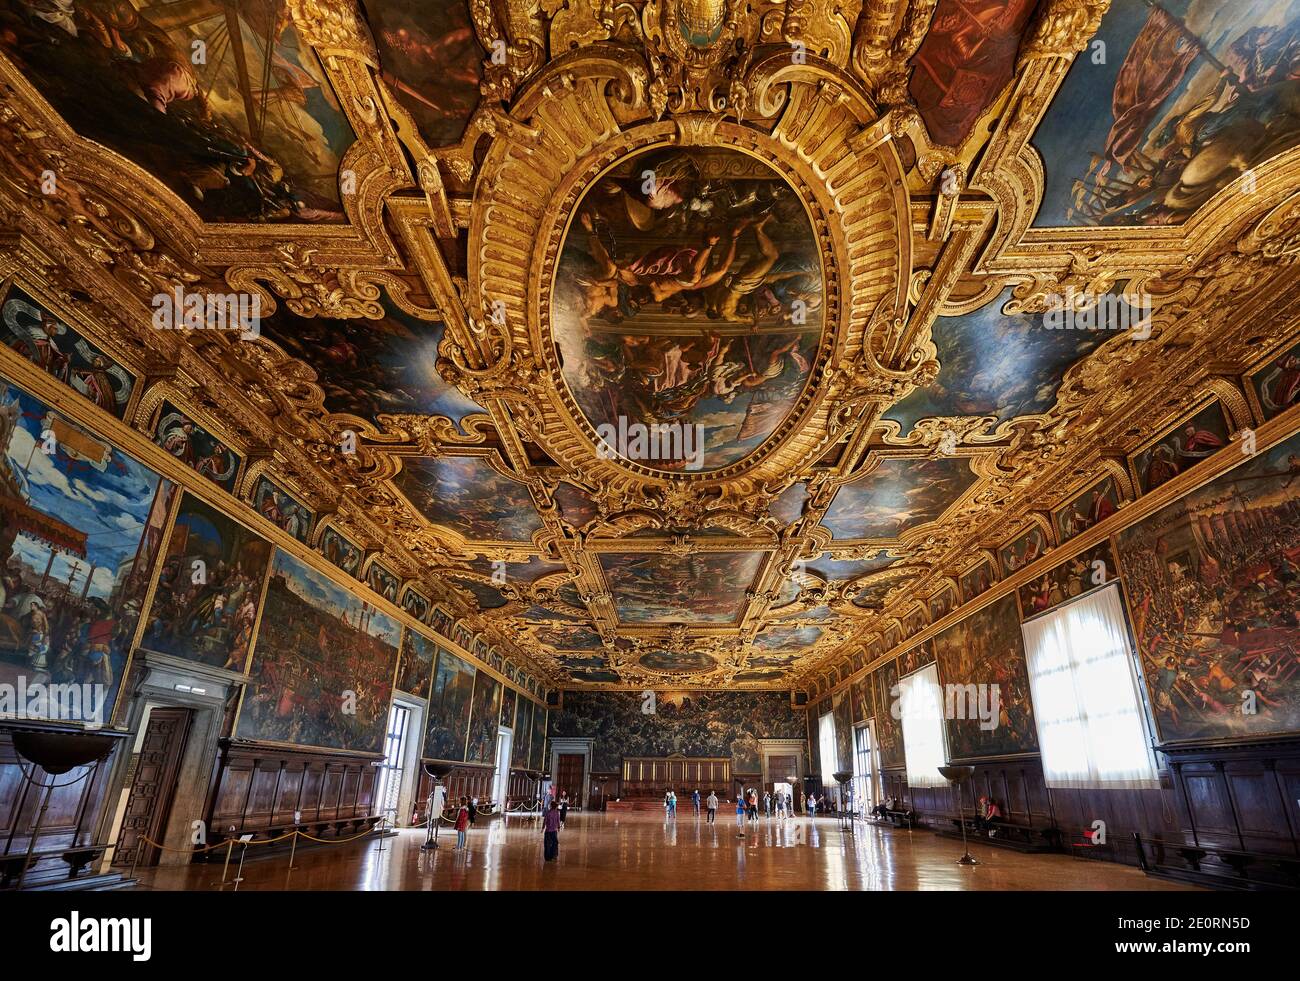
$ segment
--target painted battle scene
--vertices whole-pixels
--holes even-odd
[[[1121,500],[1113,477],[1106,477],[1060,510],[1053,513],[1052,519],[1056,529],[1058,542],[1063,543],[1111,516],[1118,510]]]
[[[1045,161],[1046,191],[1038,225],[1178,225],[1229,183],[1300,142],[1300,0],[1119,0],[1114,1],[1102,22],[1098,37],[1105,45],[1104,63],[1097,64],[1095,43],[1078,57],[1033,140]]]
[[[354,137],[317,56],[300,38],[285,7],[267,0],[199,0],[183,4],[153,0],[6,0],[0,14],[0,49],[77,132],[117,151],[156,176],[207,221],[342,221],[338,175],[340,159]]]
[[[805,739],[804,711],[791,708],[789,692],[770,691],[752,692],[723,691],[655,692],[654,713],[642,712],[643,700],[640,692],[586,691],[565,691],[563,710],[551,713],[549,734],[553,738],[595,738],[592,769],[604,772],[620,771],[623,757],[659,757],[679,754],[689,757],[731,757],[733,772],[754,773],[760,772],[759,739],[774,738]]]
[[[307,542],[312,526],[312,513],[296,500],[264,476],[260,476],[255,485],[251,503],[255,510],[269,521],[299,541]]]
[[[1230,441],[1229,427],[1221,405],[1215,402],[1207,406],[1193,417],[1173,429],[1159,441],[1132,457],[1141,493],[1148,493],[1226,447]]]
[[[1020,569],[1033,563],[1046,554],[1050,547],[1046,534],[1040,527],[1032,526],[1013,541],[999,550],[999,558],[1004,575],[1009,576]]]
[[[507,541],[530,541],[533,533],[543,527],[526,485],[499,474],[483,457],[465,456],[446,456],[434,459],[407,458],[395,482],[414,507],[432,523],[442,525],[470,540]]]
[[[684,556],[664,554],[610,553],[601,555],[600,559],[619,620],[625,623],[683,622],[693,620],[712,623],[731,623],[740,615],[745,596],[765,558],[762,552],[733,552],[729,553],[700,553]]]
[[[472,696],[468,738],[465,760],[469,763],[495,763],[499,721],[502,697],[502,685],[483,671],[478,671],[475,676]]]
[[[821,523],[837,539],[891,539],[918,525],[936,519],[954,503],[977,480],[967,460],[958,458],[890,458],[882,461],[870,474],[840,486]]]
[[[975,704],[963,697],[957,704],[965,718],[946,718],[949,757],[955,761],[1037,751],[1037,741],[1018,611],[1014,596],[1005,596],[937,635],[932,642],[941,685],[986,686],[978,691],[997,694],[998,714],[992,729],[982,729]],[[980,695],[979,704],[992,706],[991,696]]]
[[[1054,608],[1064,602],[1114,581],[1117,577],[1117,567],[1109,542],[1102,542],[1050,570],[1042,576],[1021,587],[1019,593],[1022,615],[1027,618]]]
[[[546,743],[550,713],[548,709],[538,706],[535,711],[533,730],[530,749],[529,768],[536,770],[540,770],[547,765],[546,756]]]
[[[1300,729],[1300,493],[1300,436],[1294,436],[1195,491],[1117,536],[1133,629],[1161,741],[1256,736]]]
[[[961,576],[960,583],[963,602],[967,602],[991,588],[995,580],[995,576],[992,563],[986,560]]]
[[[189,467],[227,491],[233,491],[238,477],[240,457],[226,446],[222,441],[169,403],[164,401],[154,433],[154,442]]]
[[[378,427],[380,414],[444,415],[458,425],[465,416],[485,411],[440,377],[435,367],[444,325],[413,318],[386,302],[384,316],[378,320],[365,319],[303,318],[283,308],[261,321],[261,336],[312,368],[316,374],[315,384],[323,390],[326,411],[356,416]]]
[[[1047,329],[1043,314],[1006,314],[1003,309],[1012,296],[1009,288],[992,302],[966,315],[937,318],[931,331],[940,367],[935,381],[927,387],[920,387],[885,411],[883,418],[898,422],[905,437],[921,419],[939,417],[992,416],[997,424],[1019,416],[1043,413],[1054,404],[1065,370],[1098,348],[1115,331]]]
[[[467,3],[460,0],[441,0],[434,4],[419,4],[410,0],[367,0],[364,11],[378,50],[382,78],[403,108],[410,113],[423,139],[433,148],[459,142],[480,99],[480,84],[485,53],[476,39]]]
[[[565,381],[591,425],[631,423],[704,427],[703,469],[716,469],[739,460],[765,441],[792,409],[803,390],[820,342],[823,305],[821,260],[805,207],[791,188],[762,162],[728,149],[674,149],[648,152],[619,164],[587,191],[573,218],[558,265],[551,314],[553,333],[563,359]],[[680,469],[688,465],[679,453],[675,458],[641,461],[661,469]]]
[[[938,0],[928,33],[913,59],[909,92],[934,143],[955,147],[970,135],[978,119],[1011,81],[1020,42],[1038,0]]]
[[[396,688],[417,698],[428,698],[433,672],[438,649],[434,643],[410,628],[404,628],[403,632]]]
[[[4,460],[0,480],[0,683],[97,685],[96,703],[78,706],[79,716],[61,720],[108,724],[163,537],[175,486],[91,433],[69,422],[44,403],[16,387],[0,384],[0,447]]]
[[[1251,382],[1265,417],[1271,419],[1300,402],[1300,345],[1296,345],[1253,376]]]
[[[130,372],[92,344],[75,329],[16,286],[10,286],[0,310],[0,342],[101,409],[119,418],[123,417],[135,385],[135,378]]]
[[[186,493],[176,516],[140,646],[231,671],[244,672],[251,645],[271,550],[269,543],[222,513]]]
[[[359,575],[364,552],[360,548],[348,541],[333,528],[328,526],[322,534],[319,549],[326,559],[336,566],[355,578]]]
[[[466,740],[468,736],[472,694],[474,690],[475,669],[471,664],[453,653],[440,648],[429,698],[429,717],[423,752],[424,758],[461,762],[465,761]]]
[[[379,752],[382,748],[400,642],[400,625],[355,594],[283,552],[275,552],[249,675],[250,681],[241,706],[236,731],[237,738],[355,751]]]

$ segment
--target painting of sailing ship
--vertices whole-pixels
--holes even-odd
[[[144,0],[135,3],[4,0],[0,49],[78,133],[111,148],[155,175],[207,221],[343,221],[338,174],[341,157],[354,138],[316,52],[302,41],[285,6],[272,0]]]
[[[176,486],[23,390],[0,382],[0,591],[0,683],[89,685],[79,705],[40,705],[35,716],[103,725],[108,723],[160,548]]]
[[[1044,159],[1047,180],[1038,225],[1171,225],[1180,224],[1221,190],[1300,141],[1300,0],[1114,0],[1091,47],[1077,58],[1033,141]]]
[[[1129,601],[1132,625],[1161,740],[1245,738],[1300,730],[1300,492],[1300,435],[1295,435],[1210,482],[1116,536]]]

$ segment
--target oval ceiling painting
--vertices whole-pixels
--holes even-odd
[[[803,203],[789,185],[765,163],[732,149],[674,148],[634,155],[603,175],[585,193],[570,224],[558,264],[551,312],[552,328],[562,359],[563,376],[579,407],[597,433],[599,453],[667,472],[716,470],[738,462],[762,444],[790,413],[803,391],[819,348],[823,323],[823,275],[817,241]]]

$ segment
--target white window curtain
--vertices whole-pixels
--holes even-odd
[[[1046,785],[1055,788],[1158,788],[1157,771],[1148,736],[1118,583],[1095,591],[1022,625],[1033,704]]]
[[[947,785],[937,769],[947,764],[947,757],[943,713],[943,700],[938,678],[937,666],[933,664],[901,679],[899,683],[899,709],[901,713],[907,778],[909,787],[933,787]]]
[[[838,769],[837,762],[837,750],[834,727],[833,713],[827,713],[819,717],[819,752],[821,767],[821,781],[823,786],[828,788],[835,785],[833,774]]]

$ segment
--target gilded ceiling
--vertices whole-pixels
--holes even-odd
[[[140,390],[97,386],[100,406],[161,446],[185,444],[194,469],[417,618],[441,603],[552,686],[826,688],[1047,556],[1090,546],[1089,529],[1296,399],[1297,271],[1300,231],[1300,0],[365,0],[5,0],[0,28],[0,272],[80,325],[86,343],[128,370]],[[194,293],[250,295],[261,305],[256,332],[152,329],[153,298]]]

